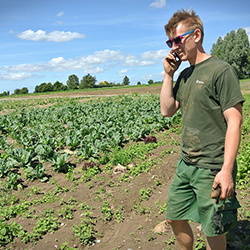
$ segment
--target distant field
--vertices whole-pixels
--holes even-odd
[[[242,80],[241,79],[240,84],[242,91],[250,91],[250,79],[245,79],[247,80]]]
[[[161,88],[161,84],[153,84],[151,85],[144,85],[136,86],[138,85],[124,86],[116,87],[98,88],[88,89],[74,90],[58,92],[33,93],[29,94],[21,95],[17,95],[5,96],[1,98],[0,99],[2,100],[17,99],[33,99],[48,98],[67,97],[71,98],[84,97],[106,96],[124,95],[133,94],[156,94],[160,93]]]
[[[7,97],[5,96],[1,98],[0,96],[0,100],[5,100],[10,98],[25,99],[33,99],[46,98],[51,97],[49,98],[64,97],[85,97],[104,96],[108,96],[134,94],[156,94],[160,93],[161,89],[161,84],[153,84],[151,85],[144,85],[136,86],[138,85],[124,86],[120,86],[103,88],[97,89],[99,88],[89,89],[76,90],[57,92],[34,93],[33,93],[22,95],[12,95]],[[247,80],[241,80],[240,82],[241,88],[243,92],[247,92],[250,91],[250,79],[245,79]]]

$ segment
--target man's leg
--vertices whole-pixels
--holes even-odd
[[[192,250],[193,248],[193,233],[191,228],[188,222],[185,220],[176,221],[172,220],[167,220],[168,222],[171,226],[176,239],[178,241],[181,250]]]
[[[224,234],[220,235],[212,237],[207,237],[207,245],[206,249],[209,250],[226,250],[227,241],[226,240],[226,236],[227,235]]]

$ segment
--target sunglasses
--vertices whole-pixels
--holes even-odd
[[[177,46],[180,45],[182,42],[182,38],[187,35],[190,34],[196,30],[192,30],[188,32],[176,37],[172,39],[167,40],[166,43],[171,49],[173,45],[173,41]]]

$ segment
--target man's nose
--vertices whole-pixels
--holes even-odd
[[[174,41],[172,44],[172,50],[175,50],[180,47],[178,46],[180,45],[176,45]]]

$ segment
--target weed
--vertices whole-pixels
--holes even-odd
[[[49,232],[54,232],[59,229],[60,222],[59,222],[58,218],[50,216],[47,218],[40,218],[37,222],[34,228],[33,229],[33,233],[38,236],[40,236],[44,235]]]
[[[87,215],[86,218],[82,219],[80,224],[79,226],[75,225],[72,228],[72,230],[77,238],[80,240],[81,244],[87,245],[91,245],[95,240],[96,239],[95,237],[94,224],[90,216]]]
[[[159,210],[158,214],[159,212],[159,216],[160,215],[166,212],[167,210],[167,204],[165,201],[162,206],[160,204],[159,206],[159,201],[157,201],[156,200],[155,205]]]
[[[17,190],[19,184],[18,180],[20,177],[20,175],[16,173],[12,172],[9,172],[7,176],[6,185],[6,187],[12,190]]]
[[[130,179],[128,175],[124,173],[123,173],[117,181],[120,182],[130,182]]]
[[[171,236],[168,241],[164,242],[167,244],[166,250],[171,250],[170,246],[175,244],[175,237],[173,236]]]
[[[155,238],[153,233],[149,233],[147,236],[147,240],[150,241],[152,241],[156,239],[156,236]]]
[[[206,248],[206,241],[201,237],[197,239],[195,243],[195,249],[200,250],[205,250]]]
[[[73,247],[69,247],[68,244],[68,242],[66,242],[62,244],[59,248],[59,250],[78,250],[78,248]]]
[[[98,167],[96,166],[92,168],[88,168],[85,170],[84,171],[82,178],[82,182],[88,182],[94,177],[100,173],[101,173],[101,169]]]
[[[140,189],[139,191],[141,201],[142,200],[148,200],[152,193],[152,189],[150,188],[146,189],[148,190],[144,189]]]
[[[101,209],[101,214],[102,212],[105,216],[105,220],[107,221],[111,221],[113,217],[113,214],[110,206],[107,201],[103,201],[103,203]]]
[[[124,220],[124,216],[122,212],[123,210],[123,206],[120,206],[119,208],[114,211],[114,216],[116,220],[118,223],[122,223]]]
[[[0,202],[1,206],[13,205],[14,204],[18,202],[19,198],[16,196],[12,194],[12,190],[6,187],[8,186],[4,185],[1,181],[0,183]]]
[[[41,193],[41,187],[32,187],[29,192],[29,193],[32,197],[32,195],[37,195]]]
[[[4,246],[9,243],[12,242],[15,237],[19,237],[23,233],[22,228],[21,226],[14,222],[8,224],[4,222],[0,222],[0,246]]]
[[[76,211],[72,208],[74,208],[74,205],[66,205],[66,204],[62,206],[61,209],[57,210],[57,213],[59,217],[69,220],[72,220],[73,218],[73,213]]]

